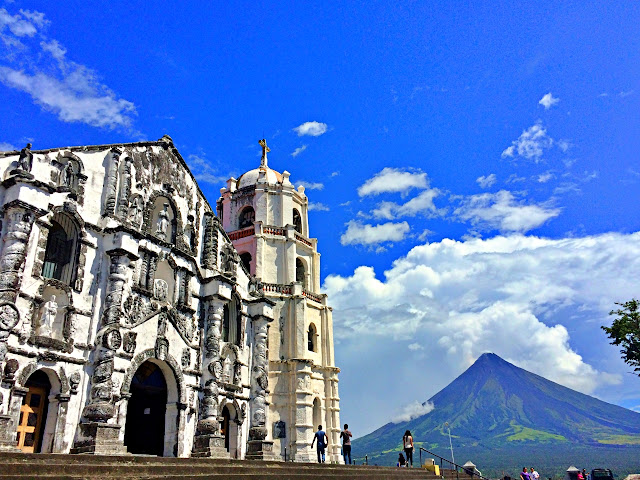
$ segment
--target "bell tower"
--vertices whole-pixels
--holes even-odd
[[[314,432],[321,424],[329,437],[328,462],[342,463],[339,442],[340,423],[339,416],[338,373],[334,358],[332,313],[325,294],[320,293],[320,255],[317,249],[317,239],[311,238],[308,220],[308,199],[302,186],[296,189],[289,179],[289,172],[280,173],[269,168],[267,155],[270,151],[264,138],[259,143],[263,149],[260,166],[228,181],[217,203],[218,215],[246,270],[256,278],[257,292],[275,302],[273,323],[268,334],[269,348],[269,436],[274,442],[274,455],[291,456],[297,461],[315,461],[315,452],[310,447]]]

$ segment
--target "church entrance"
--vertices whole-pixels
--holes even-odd
[[[237,422],[235,408],[231,405],[225,405],[222,411],[223,420],[221,426],[221,435],[223,435],[225,439],[225,448],[229,453],[231,458],[238,458],[238,433],[239,427]]]
[[[167,405],[167,384],[164,376],[159,366],[147,360],[137,370],[132,380],[130,388],[131,397],[128,402],[124,442],[129,453],[138,454],[145,454],[162,456],[164,451],[165,429],[165,417]]]
[[[43,371],[36,371],[30,376],[25,385],[29,389],[23,400],[17,430],[18,448],[25,453],[37,453],[41,452],[42,445],[48,409],[48,398],[51,387],[48,377]]]

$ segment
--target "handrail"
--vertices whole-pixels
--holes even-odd
[[[444,474],[442,466],[443,461],[452,466],[455,467],[456,475],[456,479],[459,479],[459,468],[471,478],[478,476],[477,477],[482,480],[490,480],[490,479],[482,475],[475,469],[472,471],[449,460],[422,447],[420,447],[419,450],[420,463],[422,466],[422,451],[423,451],[440,459],[440,465],[441,477],[444,478]]]

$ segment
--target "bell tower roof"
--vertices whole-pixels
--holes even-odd
[[[262,153],[260,167],[249,171],[243,174],[238,178],[236,186],[239,189],[257,184],[261,176],[261,173],[264,173],[264,182],[272,184],[284,182],[282,174],[268,167],[268,162],[267,155],[270,149],[267,145],[266,139],[263,139],[258,142],[262,148]]]

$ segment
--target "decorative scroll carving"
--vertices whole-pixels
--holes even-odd
[[[80,382],[81,382],[81,377],[80,373],[77,371],[73,373],[72,373],[69,378],[70,392],[72,394],[77,394]]]
[[[26,210],[19,208],[10,208],[6,216],[8,219],[6,233],[4,237],[4,246],[0,260],[0,301],[15,302],[16,294],[18,288],[26,254],[26,247],[35,217],[33,213]]]
[[[126,157],[122,169],[118,206],[118,213],[121,217],[126,218],[128,217],[128,209],[129,199],[131,192],[131,170],[132,160],[130,157]]]
[[[203,267],[207,269],[213,269],[217,266],[218,248],[218,228],[217,228],[219,221],[211,212],[206,212],[204,218],[204,225],[203,246],[201,260]]]
[[[203,394],[200,413],[201,418],[197,427],[199,433],[206,434],[217,434],[219,429],[219,423],[217,419],[219,406],[218,398],[219,390],[214,380],[210,380],[206,382]]]
[[[121,312],[123,292],[126,279],[126,271],[129,261],[128,257],[121,251],[112,251],[111,256],[110,273],[107,286],[107,294],[102,319],[102,327],[97,336],[96,343],[96,352],[89,402],[83,412],[84,417],[92,421],[105,422],[115,414],[115,407],[113,402],[112,381],[114,352],[122,345],[122,338],[118,329]]]
[[[189,367],[191,363],[191,350],[189,347],[185,347],[183,350],[181,358],[181,367],[185,369]]]
[[[252,369],[251,380],[251,389],[252,393],[251,406],[250,440],[264,440],[266,437],[267,403],[266,403],[268,380],[267,341],[267,320],[259,316],[254,322],[254,340],[253,344],[254,352],[254,365]]]
[[[135,350],[137,345],[136,341],[137,337],[137,332],[126,332],[123,337],[123,349],[126,353],[133,354]]]

